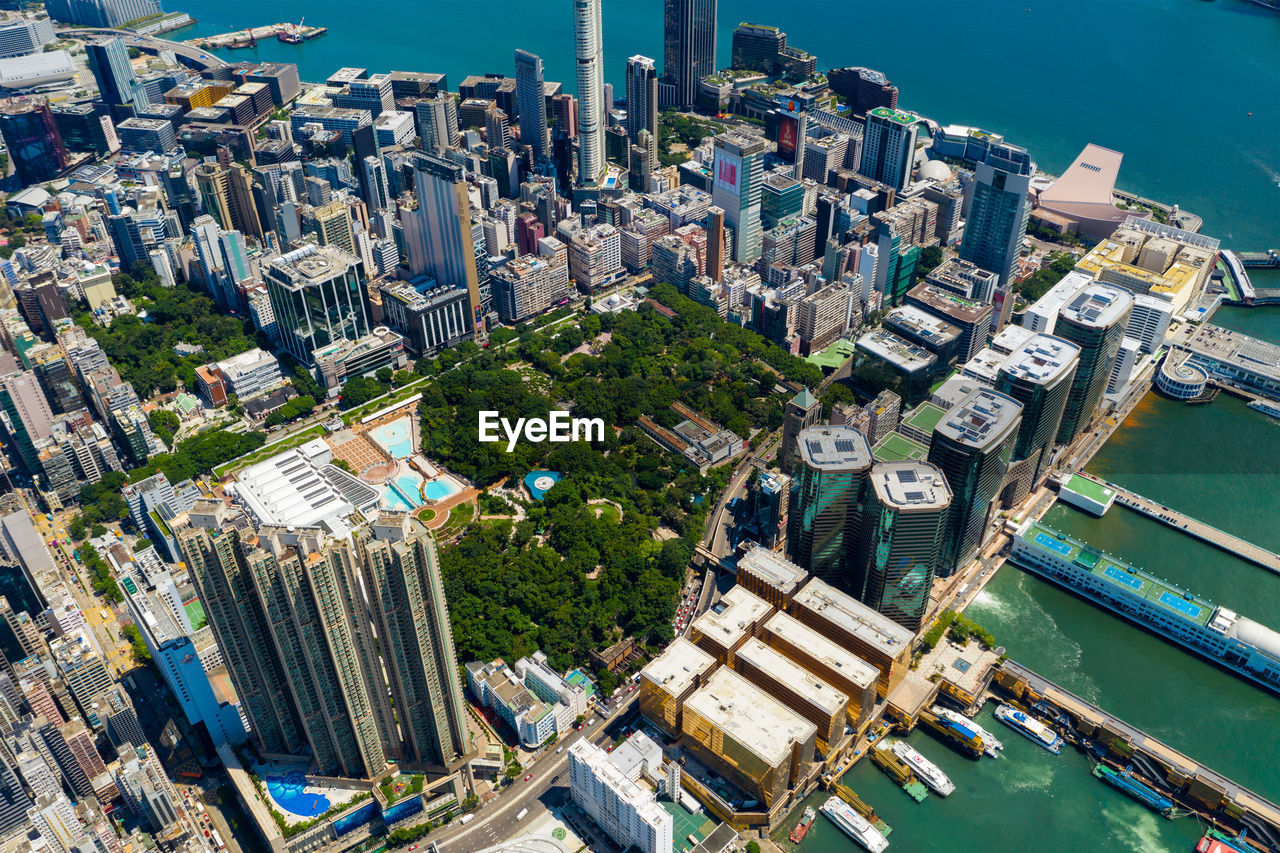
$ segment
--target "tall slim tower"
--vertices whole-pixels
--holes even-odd
[[[454,646],[434,541],[421,523],[406,514],[384,514],[368,530],[357,533],[355,547],[370,605],[371,614],[386,657],[385,664],[400,729],[397,760],[416,765],[455,767],[467,755],[466,722]]]
[[[818,426],[803,430],[798,435],[798,454],[795,464],[796,502],[791,514],[792,528],[789,538],[795,562],[832,585],[847,589],[851,582],[850,570],[857,556],[861,524],[861,509],[867,476],[872,464],[871,448],[862,434],[849,427]]]
[[[601,11],[600,0],[573,0],[574,14],[575,50],[577,66],[579,164],[578,179],[579,185],[596,185],[604,175],[606,165],[604,138],[606,110],[602,50]]]
[[[464,167],[439,155],[418,152],[412,156],[419,209],[412,218],[412,233],[406,232],[411,271],[416,275],[425,273],[435,278],[440,285],[466,288],[470,298],[470,319],[478,342],[485,339],[482,302],[472,229],[470,205]]]
[[[800,432],[818,424],[821,420],[822,404],[806,387],[786,404],[784,414],[783,433],[778,461],[780,470],[785,474],[791,474],[797,454],[797,440]]]
[[[648,151],[648,162],[652,170],[657,167],[657,147],[658,83],[654,60],[640,55],[629,57],[627,63],[626,86],[626,129],[628,137],[633,145],[638,145]],[[648,137],[641,137],[641,132],[648,132]]]
[[[1012,457],[1013,448],[1021,418],[1022,405],[1014,399],[986,388],[974,391],[949,410],[934,429],[928,461],[943,471],[953,495],[952,506],[940,576],[949,576],[973,557],[981,544],[993,500],[999,491]]]
[[[932,582],[942,565],[952,493],[941,470],[928,463],[905,461],[875,464],[872,469],[863,514],[863,527],[858,561],[851,592],[860,600],[912,631],[920,628],[928,608]]]
[[[1079,361],[1066,402],[1056,439],[1058,444],[1069,444],[1087,428],[1093,417],[1108,382],[1112,367],[1121,345],[1134,299],[1129,291],[1107,284],[1096,283],[1086,286],[1060,310],[1054,329],[1056,335],[1080,347]]]
[[[111,106],[127,105],[136,109],[149,105],[149,98],[133,72],[126,47],[120,36],[96,40],[86,45],[86,54],[92,72],[98,85],[101,100]]]
[[[707,275],[715,282],[720,282],[723,278],[725,259],[725,211],[714,205],[708,208],[706,223],[707,237]]]
[[[1018,483],[1009,499],[1015,501],[1028,494],[1043,477],[1046,472],[1078,361],[1080,350],[1079,346],[1054,336],[1040,334],[1032,337],[1010,355],[998,371],[995,389],[1021,403],[1023,407],[1021,424],[1013,451],[1013,463],[1023,463],[1017,477]]]
[[[976,168],[971,206],[959,252],[960,258],[999,275],[998,288],[1003,290],[1010,284],[1026,231],[1030,209],[1028,194],[1031,178],[1031,160],[1025,149],[1005,144],[1006,151],[999,161],[1003,166],[980,162]],[[1012,300],[1006,300],[1009,304],[1011,312]]]
[[[672,87],[673,107],[683,109],[693,106],[696,101],[698,80],[716,72],[716,46],[717,0],[664,0],[664,84]]]
[[[458,137],[459,128],[457,104],[450,93],[442,91],[430,98],[419,98],[414,107],[418,133],[421,140],[423,150],[438,153],[454,145]]]
[[[517,49],[515,53],[516,79],[516,102],[522,142],[533,149],[534,162],[547,157],[549,142],[543,64],[540,57],[528,51]]]
[[[245,551],[238,532],[234,527],[206,530],[188,525],[174,530],[184,560],[191,572],[245,714],[249,721],[252,736],[260,752],[293,754],[299,752],[306,742],[289,693],[283,667],[274,652],[265,614],[257,599],[253,579],[244,558]]]
[[[888,185],[900,192],[909,185],[914,164],[917,136],[917,125],[922,121],[918,116],[904,111],[883,107],[878,107],[867,113],[859,171],[863,175]]]
[[[712,199],[714,205],[725,211],[725,219],[735,232],[733,260],[747,265],[755,261],[762,252],[761,205],[764,161],[768,145],[763,137],[732,129],[715,137],[714,150]]]

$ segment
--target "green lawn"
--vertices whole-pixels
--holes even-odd
[[[323,435],[325,431],[324,425],[316,424],[300,432],[273,443],[266,444],[253,452],[227,462],[213,469],[214,476],[219,479],[223,478],[229,474],[271,457],[277,454],[294,448],[316,437]]]

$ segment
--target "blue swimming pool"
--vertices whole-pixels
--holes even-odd
[[[439,501],[449,497],[460,491],[457,485],[448,479],[441,478],[426,482],[422,489],[427,499],[434,501]]]
[[[382,506],[389,511],[398,512],[409,512],[417,508],[418,504],[412,503],[396,488],[393,485],[389,484],[382,487]]]
[[[304,791],[308,784],[303,773],[295,772],[283,775],[267,775],[266,784],[270,797],[283,808],[296,815],[309,818],[319,816],[329,809],[331,804],[327,797],[320,794]]]
[[[413,451],[412,440],[409,432],[412,422],[410,418],[400,418],[390,423],[382,425],[370,431],[370,436],[394,458],[403,459],[411,455]]]

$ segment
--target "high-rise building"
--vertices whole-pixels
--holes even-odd
[[[303,364],[312,364],[314,351],[340,340],[354,341],[369,333],[372,327],[366,285],[359,259],[334,247],[308,244],[274,260],[262,270],[283,347]]]
[[[863,67],[834,68],[828,72],[829,85],[832,91],[846,98],[854,114],[863,115],[869,110],[879,107],[897,108],[898,90],[882,72]]]
[[[859,171],[862,175],[885,184],[900,192],[910,185],[915,156],[918,124],[923,120],[914,114],[886,107],[877,107],[867,113]]]
[[[783,474],[790,474],[798,451],[797,440],[801,431],[817,425],[821,421],[822,409],[821,401],[805,388],[787,403],[784,412],[783,434],[779,452],[778,465]]]
[[[516,99],[521,138],[522,143],[531,147],[535,163],[549,155],[549,141],[543,66],[540,56],[518,48],[515,52],[516,78]]]
[[[654,60],[640,55],[629,57],[627,63],[626,86],[626,130],[629,139],[646,150],[651,168],[657,163],[658,111],[658,81]],[[640,134],[646,130],[649,136],[642,138]],[[646,185],[644,191],[649,189]]]
[[[41,100],[6,104],[0,108],[0,132],[18,178],[25,185],[37,184],[54,179],[70,165],[70,158],[49,105]]]
[[[1058,337],[1036,334],[1011,353],[999,370],[994,389],[1016,400],[1023,405],[1021,425],[1013,449],[1013,463],[1023,462],[1027,470],[1020,473],[1014,499],[1025,495],[1038,484],[1046,472],[1078,361],[1080,347]]]
[[[706,273],[712,281],[718,283],[723,279],[726,256],[725,233],[725,215],[724,210],[716,206],[710,206],[707,211],[706,223],[707,245]]]
[[[861,509],[866,479],[872,463],[870,445],[862,434],[849,427],[816,426],[800,431],[797,436],[797,453],[792,472],[796,482],[796,500],[791,512],[792,526],[789,537],[793,560],[812,574],[842,588],[850,583],[849,569],[856,556],[861,524]]]
[[[217,163],[208,162],[198,165],[195,171],[196,182],[203,209],[214,218],[223,229],[236,231],[260,240],[264,238],[264,231],[253,196],[252,174],[239,163],[233,163],[227,166]]]
[[[638,850],[642,853],[666,853],[673,848],[673,819],[670,813],[659,804],[653,794],[645,790],[611,761],[611,756],[599,747],[587,741],[579,741],[568,749],[570,795],[575,803],[580,807],[622,848]],[[658,768],[651,768],[651,772],[657,772]]]
[[[467,724],[448,613],[434,540],[420,522],[406,514],[384,514],[366,530],[357,532],[353,554],[359,565],[390,684],[390,692],[400,724],[400,741],[391,752],[401,762],[454,769],[468,753]]]
[[[1031,161],[1024,149],[1016,148],[1022,156],[1006,162],[1016,162],[1016,168],[1008,169],[987,163],[979,163],[976,168],[968,217],[958,256],[1000,276],[997,287],[1004,290],[1011,283],[1026,231],[1031,204],[1028,197],[1031,178]],[[1008,314],[1002,311],[1002,319],[1007,319]],[[1012,300],[1006,300],[1010,312]]]
[[[439,91],[434,97],[417,99],[414,109],[418,132],[424,151],[441,152],[455,144],[458,138],[459,126],[457,103],[451,93]]]
[[[762,251],[761,208],[764,162],[768,147],[765,138],[738,130],[731,130],[715,137],[714,146],[712,203],[725,211],[725,220],[734,229],[733,259],[739,263],[750,264],[760,256]]]
[[[145,89],[139,82],[132,69],[127,50],[122,37],[117,36],[89,42],[86,46],[86,54],[90,68],[98,85],[100,100],[111,107],[127,106],[137,110],[151,103]]]
[[[38,52],[47,44],[57,39],[51,18],[30,16],[18,18],[0,25],[0,58],[8,58]]]
[[[683,109],[695,105],[699,80],[717,71],[716,58],[717,36],[716,24],[718,0],[664,0],[664,86],[670,87],[670,102],[663,105]]]
[[[27,811],[32,805],[32,800],[25,792],[20,781],[5,756],[0,755],[0,835],[7,836],[14,830],[28,823]]]
[[[735,28],[732,36],[731,57],[731,68],[757,71],[767,74],[772,74],[778,56],[787,43],[787,35],[777,27],[743,22]]]
[[[484,319],[465,170],[460,164],[437,155],[418,152],[411,156],[418,207],[416,213],[404,215],[405,239],[411,274],[435,277],[437,284],[465,289],[470,300],[470,318],[477,340],[484,341]]]
[[[1094,283],[1081,290],[1060,310],[1054,329],[1054,334],[1080,347],[1079,359],[1056,438],[1058,444],[1070,444],[1089,426],[1105,391],[1113,364],[1122,344],[1133,303],[1133,295],[1128,291],[1112,285]]]
[[[312,208],[310,216],[314,231],[320,244],[324,246],[333,246],[349,254],[357,254],[350,215],[346,203],[337,197],[326,204]]]
[[[601,5],[600,0],[573,0],[575,45],[577,76],[579,162],[578,171],[579,185],[597,185],[604,174],[606,166],[604,144],[605,118],[609,105],[605,100],[603,73]]]
[[[920,629],[927,611],[933,579],[943,565],[952,493],[940,469],[929,463],[904,461],[875,464],[871,470],[867,498],[864,502],[860,557],[851,586],[854,594],[862,601],[912,631]]]
[[[997,495],[1009,466],[1021,418],[1022,405],[1012,398],[986,388],[979,388],[950,409],[934,429],[928,461],[942,470],[952,491],[952,504],[943,559],[939,574],[948,577],[973,557],[981,544],[993,500]]]

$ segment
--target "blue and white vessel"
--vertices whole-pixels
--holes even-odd
[[[995,712],[995,717],[1046,750],[1056,755],[1060,754],[1063,741],[1061,736],[1039,720],[1019,710],[1007,705],[1000,705]]]

